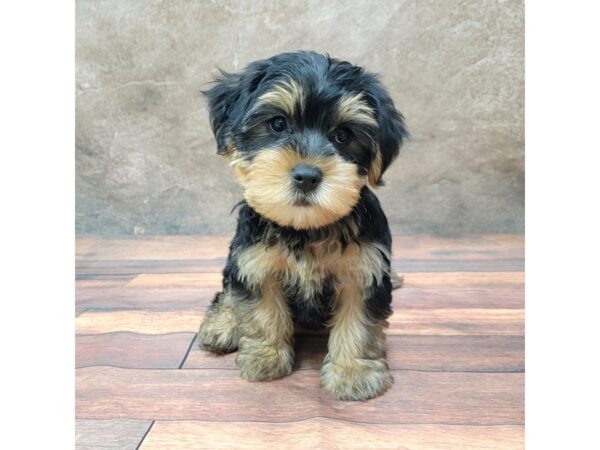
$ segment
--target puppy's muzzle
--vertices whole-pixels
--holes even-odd
[[[319,168],[305,164],[297,164],[291,171],[291,176],[294,186],[300,191],[306,194],[314,191],[320,184],[323,178],[323,173]]]

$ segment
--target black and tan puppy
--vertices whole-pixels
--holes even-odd
[[[240,74],[223,74],[206,94],[209,101],[210,118],[220,154],[229,159],[246,199],[241,203],[236,234],[232,242],[224,274],[222,291],[217,294],[199,330],[199,345],[205,349],[220,353],[238,350],[237,361],[243,377],[249,380],[269,380],[290,374],[294,361],[293,335],[295,324],[308,329],[329,328],[328,352],[321,371],[321,386],[341,399],[358,400],[371,398],[384,392],[394,382],[385,358],[384,329],[391,311],[390,231],[379,201],[369,188],[380,185],[382,174],[397,155],[406,133],[402,117],[395,108],[392,100],[375,76],[352,64],[312,52],[282,54],[252,63]]]

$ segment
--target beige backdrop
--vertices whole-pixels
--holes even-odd
[[[524,226],[523,29],[523,5],[521,1],[390,1],[188,1],[78,0],[76,10],[76,231],[81,234],[231,233],[236,220],[229,211],[241,197],[227,164],[215,154],[215,144],[208,125],[206,103],[198,93],[214,76],[217,66],[229,71],[239,70],[250,61],[284,51],[312,49],[348,60],[380,74],[406,119],[412,138],[385,177],[388,186],[377,190],[395,233],[521,232]]]

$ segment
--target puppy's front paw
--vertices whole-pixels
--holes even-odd
[[[338,364],[326,357],[325,362],[321,370],[321,386],[327,391],[333,394],[340,400],[366,400],[378,396],[387,390],[393,383],[393,378],[389,370],[387,362],[383,359],[356,359],[346,362],[342,365]]]
[[[288,346],[281,346],[261,345],[244,343],[243,337],[240,341],[240,349],[235,361],[241,370],[241,376],[245,379],[251,381],[257,381],[270,380],[283,377],[291,373],[294,361],[294,357],[292,348]]]
[[[208,316],[201,325],[197,335],[198,339],[198,345],[203,349],[218,354],[229,353],[236,350],[238,343],[238,332],[237,325],[233,319],[222,314],[221,316]]]

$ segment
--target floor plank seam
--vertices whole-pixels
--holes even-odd
[[[76,337],[90,338],[95,337],[102,337],[119,336],[126,335],[132,337],[144,337],[153,338],[170,336],[181,335],[196,335],[196,333],[189,331],[177,331],[165,333],[156,334],[152,333],[143,333],[132,331],[124,330],[126,331],[114,331],[102,333],[76,333]]]
[[[389,338],[393,338],[397,337],[402,338],[444,338],[448,337],[453,338],[470,338],[472,339],[488,337],[493,338],[524,338],[524,334],[463,334],[461,335],[455,334],[385,334]],[[152,337],[158,337],[181,334],[192,334],[197,335],[196,331],[174,331],[163,333],[141,333],[136,331],[126,330],[117,330],[113,331],[96,333],[91,333],[87,332],[81,333],[76,332],[76,337],[107,336],[121,334],[125,334]],[[305,337],[309,337],[326,338],[326,335],[297,334],[296,336]],[[86,312],[94,312],[90,310],[86,310]]]
[[[149,433],[153,426],[156,421],[154,419],[142,437],[135,450],[139,450],[145,439]]]
[[[194,335],[186,352],[178,368],[178,369],[182,369],[185,362],[186,361],[195,342],[197,337],[197,335]]]
[[[394,422],[366,421],[321,415],[316,415],[300,419],[284,421],[254,420],[232,420],[230,421],[192,418],[178,419],[154,419],[136,449],[139,449],[144,439],[152,427],[157,422],[180,423],[195,422],[199,422],[219,424],[252,423],[279,424],[287,424],[304,422],[316,419],[323,419],[335,422],[351,423],[365,425],[415,426],[436,426],[459,427],[471,427],[475,428],[486,427],[524,427],[525,422],[512,422],[488,424],[464,422],[466,423],[428,422]],[[135,420],[140,421],[149,420],[146,418],[133,418],[129,417],[107,418],[84,418],[78,417],[75,419],[82,420],[111,421],[112,420]]]
[[[184,359],[179,368],[143,368],[101,364],[95,365],[89,365],[77,367],[76,369],[103,368],[112,368],[125,370],[146,371],[173,371],[177,370],[190,371],[201,371],[205,370],[224,371],[239,371],[239,367],[196,367],[186,368],[182,367],[186,359]],[[427,373],[460,373],[491,374],[524,374],[526,370],[508,370],[498,371],[468,370],[434,370],[390,368],[390,372],[404,372]],[[319,372],[320,368],[306,368],[294,369],[293,372],[308,372],[310,371]]]

